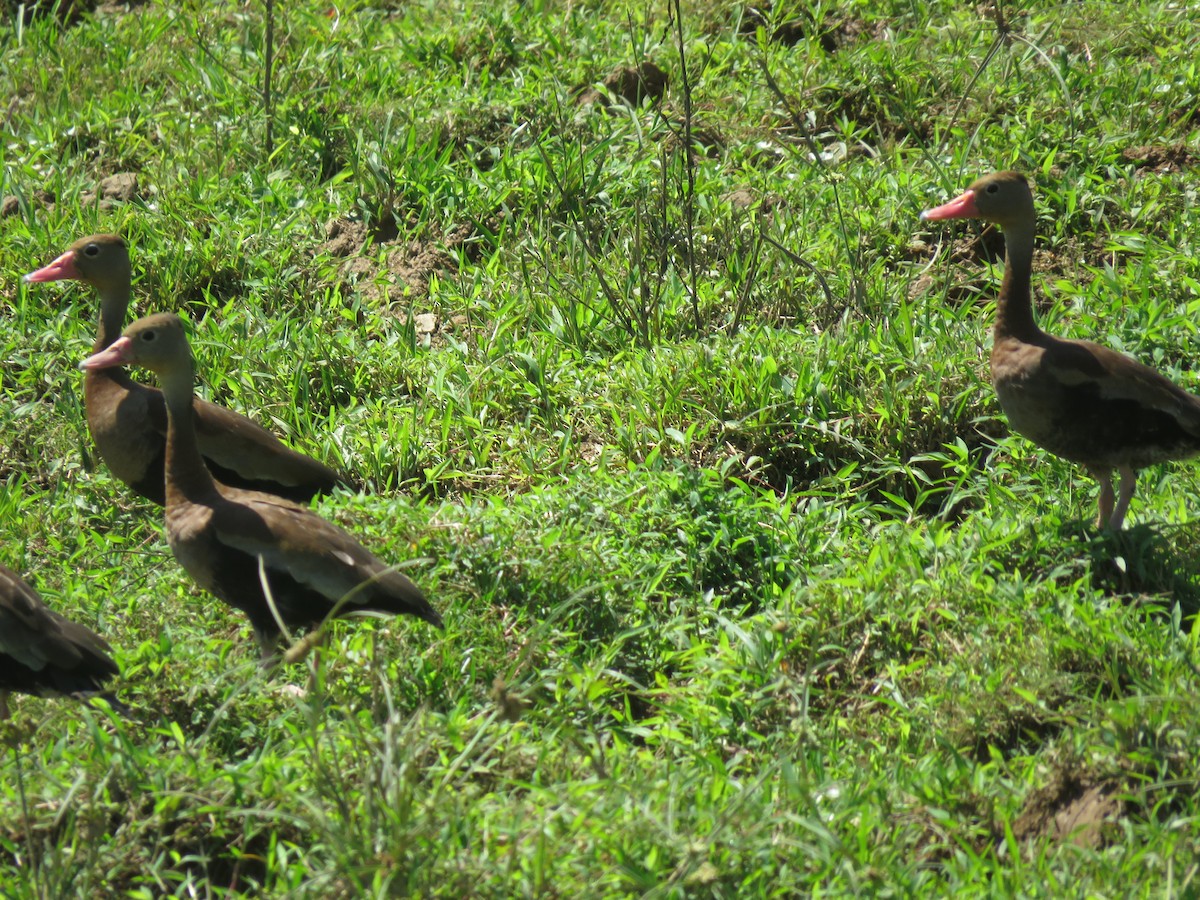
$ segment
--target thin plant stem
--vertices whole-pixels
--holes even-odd
[[[695,255],[695,166],[693,155],[693,117],[691,85],[689,80],[680,0],[673,0],[672,6],[676,29],[683,104],[683,156],[686,178],[683,200],[684,222],[688,276],[687,282],[693,311],[695,329],[698,336],[702,328],[698,300],[697,269]]]
[[[273,22],[274,0],[265,0],[265,32],[263,92],[263,107],[266,119],[265,128],[265,156],[268,160],[273,152],[273,139],[272,74],[274,58],[273,43],[274,21]]]

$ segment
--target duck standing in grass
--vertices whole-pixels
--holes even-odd
[[[46,697],[65,696],[81,699],[99,695],[118,711],[128,711],[112,694],[105,691],[104,682],[119,675],[119,668],[111,656],[111,648],[105,640],[84,626],[69,620],[50,609],[30,586],[10,569],[0,565],[0,721],[9,718],[8,695],[14,692]]]
[[[249,616],[265,665],[276,657],[281,631],[275,615],[290,628],[317,626],[329,615],[409,613],[441,629],[443,620],[412,581],[384,563],[360,545],[350,534],[299,505],[267,493],[227,486],[213,479],[197,446],[195,420],[192,414],[194,365],[181,318],[161,312],[132,323],[120,338],[79,365],[87,372],[136,363],[157,374],[166,403],[165,512],[167,539],[177,560],[200,586]]]
[[[990,369],[998,399],[1013,429],[1049,452],[1085,466],[1100,483],[1098,526],[1120,531],[1134,491],[1137,469],[1153,464],[1200,455],[1200,397],[1187,393],[1152,368],[1090,341],[1059,339],[1044,333],[1035,322],[1031,299],[1031,271],[1036,218],[1031,189],[1023,174],[1009,171],[983,176],[953,201],[920,213],[923,220],[979,218],[1002,228],[1006,247],[1005,269],[997,301]],[[1120,492],[1114,504],[1112,470],[1120,474]]]
[[[338,486],[353,488],[350,482],[329,466],[285,446],[277,437],[248,418],[220,406],[197,398],[193,405],[196,436],[205,462],[224,484],[261,490],[303,503]],[[134,382],[122,367],[87,372],[84,384],[87,422],[98,451],[113,474],[140,495],[162,506],[165,502],[163,473],[167,414],[160,390]],[[37,283],[71,279],[90,283],[100,295],[100,317],[93,353],[107,348],[121,332],[131,297],[131,270],[127,244],[118,234],[98,234],[81,238],[51,263],[25,276],[25,282]]]

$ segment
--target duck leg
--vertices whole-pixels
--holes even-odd
[[[1120,476],[1119,494],[1116,505],[1109,520],[1108,526],[1112,532],[1116,532],[1121,530],[1126,512],[1134,493],[1136,481],[1136,472],[1132,467],[1125,465],[1118,468]],[[1111,503],[1111,487],[1109,493]]]
[[[1098,505],[1098,513],[1096,524],[1096,528],[1104,528],[1110,520],[1114,509],[1114,495],[1111,478],[1111,469],[1105,469],[1088,467],[1089,473],[1099,482],[1100,490]],[[1124,489],[1124,481],[1122,481],[1122,489]],[[1122,507],[1122,517],[1124,512],[1124,507]]]
[[[255,627],[254,634],[260,653],[260,668],[268,671],[274,669],[283,661],[282,640],[280,634]]]

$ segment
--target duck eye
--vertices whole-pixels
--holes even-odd
[[[142,340],[145,342],[153,342],[156,338],[156,332],[152,330],[148,330],[142,334]]]
[[[996,193],[999,189],[998,184],[993,183],[988,185],[986,190],[988,194],[992,194]]]
[[[89,257],[94,257],[98,255],[100,251],[99,245],[95,243],[89,243],[84,249],[83,254]]]

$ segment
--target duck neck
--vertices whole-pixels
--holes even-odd
[[[118,278],[97,287],[100,297],[100,314],[96,338],[91,352],[97,353],[111,345],[121,334],[131,293],[130,280],[127,273],[123,278]],[[133,383],[126,368],[122,366],[88,371],[84,377],[85,394],[89,395],[88,403],[93,404],[98,398],[94,392],[107,390],[111,384],[119,385],[121,389],[128,390]]]
[[[106,348],[116,340],[121,334],[131,296],[131,277],[127,274],[97,287],[100,297],[100,314],[97,335],[93,348],[94,353]]]
[[[200,453],[196,435],[193,407],[193,366],[189,364],[179,370],[160,374],[159,379],[167,410],[168,422],[165,463],[166,499],[168,507],[182,501],[195,501],[215,491],[215,484]]]
[[[1008,224],[1003,228],[1006,250],[1005,270],[997,302],[994,334],[997,339],[1011,337],[1024,340],[1032,340],[1039,335],[1040,331],[1034,319],[1031,295],[1031,276],[1034,234],[1033,222],[1026,224]]]

